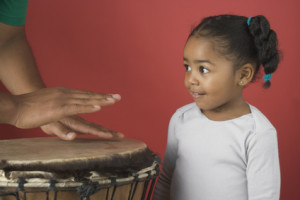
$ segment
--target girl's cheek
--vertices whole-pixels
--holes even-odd
[[[187,83],[188,78],[187,75],[185,75],[184,82],[185,87],[188,87],[188,81]]]

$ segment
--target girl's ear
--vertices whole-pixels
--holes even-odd
[[[242,67],[238,69],[237,74],[237,84],[242,87],[246,86],[249,82],[250,83],[254,75],[255,69],[253,65],[249,63],[246,64],[242,66]]]

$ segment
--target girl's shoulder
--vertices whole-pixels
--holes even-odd
[[[202,113],[198,107],[195,102],[183,106],[177,109],[175,113],[173,114],[172,119],[181,120],[185,120],[201,116]]]
[[[274,130],[276,133],[276,130],[272,123],[269,120],[259,109],[254,106],[253,106],[249,104],[251,112],[254,122],[255,128],[255,132],[262,132],[266,130]]]

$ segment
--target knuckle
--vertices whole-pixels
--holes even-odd
[[[56,88],[58,93],[61,94],[65,94],[67,92],[67,88],[63,87],[60,87]]]

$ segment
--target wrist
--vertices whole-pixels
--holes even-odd
[[[15,120],[17,115],[17,104],[15,100],[14,95],[11,95],[6,93],[0,92],[0,123],[9,124],[15,126],[16,124]]]

